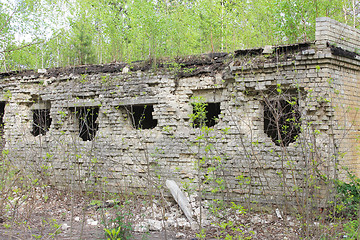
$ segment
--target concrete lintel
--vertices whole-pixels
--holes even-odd
[[[40,102],[38,103],[34,103],[31,107],[32,110],[49,109],[50,109],[51,105],[50,106],[50,102]]]
[[[125,99],[121,101],[114,101],[110,104],[113,106],[122,106],[139,105],[151,105],[158,104],[158,99],[156,98],[133,98],[129,99]]]
[[[92,107],[101,106],[101,102],[97,100],[81,100],[79,101],[71,101],[67,102],[66,106],[69,107]]]

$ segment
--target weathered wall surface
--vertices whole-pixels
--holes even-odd
[[[8,158],[29,169],[51,175],[53,182],[65,186],[85,189],[100,188],[105,179],[114,191],[148,190],[149,186],[162,184],[167,179],[173,179],[180,183],[193,183],[192,187],[196,190],[200,181],[211,197],[222,191],[233,200],[259,201],[277,203],[304,194],[295,191],[309,184],[308,178],[314,173],[334,177],[334,165],[338,160],[353,168],[357,168],[357,139],[358,121],[353,122],[357,115],[359,76],[357,54],[352,58],[345,54],[353,45],[347,44],[356,40],[346,40],[346,47],[327,45],[324,38],[317,42],[275,47],[269,52],[261,48],[237,51],[233,54],[212,54],[183,59],[175,63],[163,64],[158,68],[149,69],[145,63],[129,65],[121,64],[79,67],[71,69],[53,69],[41,74],[33,72],[3,74],[0,86],[3,90],[1,97],[4,107],[4,135]],[[210,130],[193,127],[191,117],[196,97],[201,97],[212,107],[217,120]],[[268,115],[270,111],[283,120],[280,126],[289,127],[284,132],[293,133],[289,141],[277,141]],[[134,109],[139,109],[143,114],[143,124],[149,124],[147,129],[139,129],[131,122],[138,117]],[[320,19],[318,28],[322,31],[333,24],[332,20]],[[344,160],[338,156],[338,150],[347,150]],[[44,126],[44,131],[34,127],[34,123]],[[318,38],[329,35],[316,33]],[[49,130],[45,123],[50,117]],[[90,135],[86,133],[82,129],[90,130]],[[34,113],[44,116],[39,118]]]
[[[324,71],[328,76],[328,84],[333,90],[326,93],[334,111],[335,118],[331,122],[335,128],[327,133],[334,136],[335,141],[335,145],[338,149],[340,154],[339,159],[339,163],[343,166],[356,173],[357,176],[360,176],[359,140],[360,120],[359,122],[360,84],[360,68],[359,64],[360,56],[360,31],[351,27],[328,18],[317,18],[316,35],[316,40],[319,50],[327,54],[331,53],[331,59],[327,60],[328,66]]]

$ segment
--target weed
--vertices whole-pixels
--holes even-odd
[[[133,230],[132,223],[130,220],[133,216],[132,212],[128,209],[126,205],[122,205],[118,206],[115,206],[115,207],[117,211],[114,218],[109,221],[111,227],[105,230],[107,236],[112,236],[113,238],[110,238],[111,240],[116,239],[127,240],[132,238],[132,232]],[[115,232],[116,234],[116,238],[114,238],[114,234]],[[113,235],[109,235],[109,231],[111,234]]]
[[[81,83],[86,83],[88,81],[87,78],[88,75],[86,74],[81,74],[80,84]]]
[[[122,240],[121,236],[120,238],[121,232],[121,227],[116,228],[118,229],[115,228],[111,229],[107,229],[105,228],[104,230],[106,233],[107,240]]]

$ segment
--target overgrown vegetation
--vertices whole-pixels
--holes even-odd
[[[356,218],[359,212],[360,196],[360,179],[357,177],[352,173],[347,170],[346,169],[348,180],[349,181],[338,180],[340,179],[335,179],[335,184],[338,195],[336,196],[338,197],[340,201],[338,205],[336,206],[339,214],[341,214],[345,217],[350,218]]]
[[[347,170],[348,181],[344,181],[336,179],[337,199],[337,204],[334,209],[335,209],[333,214],[332,219],[339,219],[343,220],[343,225],[345,234],[344,236],[348,239],[359,239],[360,237],[359,221],[360,217],[359,213],[360,197],[360,179],[353,174]]]

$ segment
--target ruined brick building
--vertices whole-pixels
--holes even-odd
[[[29,170],[50,176],[53,184],[69,187],[75,185],[85,190],[107,183],[112,191],[144,191],[150,186],[157,186],[167,179],[174,179],[179,185],[188,183],[196,190],[200,180],[211,196],[225,193],[230,199],[281,202],[286,198],[301,194],[296,189],[308,187],[310,175],[316,177],[320,183],[326,178],[334,178],[340,173],[335,166],[339,163],[352,169],[360,176],[358,145],[359,119],[357,115],[360,104],[359,86],[360,76],[360,31],[327,18],[318,18],[316,28],[316,41],[289,45],[240,50],[231,53],[207,54],[182,58],[172,62],[161,61],[156,67],[146,62],[98,65],[36,71],[13,72],[0,74],[2,91],[0,104],[1,120],[3,124],[4,152],[8,159]],[[201,118],[209,128],[201,128]],[[203,108],[205,115],[200,113],[199,106]]]

